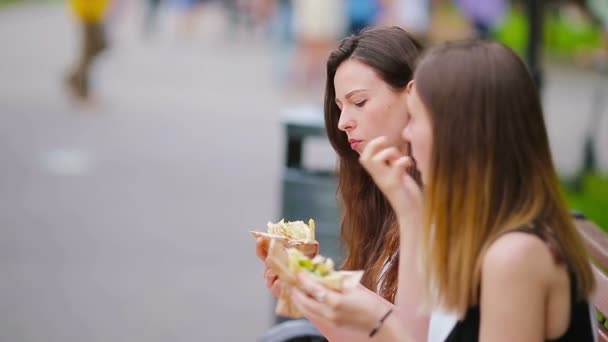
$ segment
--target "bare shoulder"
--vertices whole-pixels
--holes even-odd
[[[557,270],[556,264],[546,243],[536,236],[528,233],[518,232],[511,232],[500,237],[490,245],[483,257],[482,266],[482,271],[484,278],[489,277],[502,280],[511,279],[511,280],[520,279],[530,282],[536,281],[540,283],[545,283],[551,280]]]

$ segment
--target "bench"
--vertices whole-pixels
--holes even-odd
[[[579,213],[574,213],[575,223],[592,260],[592,267],[596,280],[596,289],[591,299],[592,304],[594,305],[597,311],[598,325],[598,340],[601,342],[608,342],[608,321],[605,315],[608,314],[608,276],[605,274],[608,269],[608,234],[601,230],[597,225],[590,221],[583,215]]]

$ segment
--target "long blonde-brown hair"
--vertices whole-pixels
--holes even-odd
[[[594,281],[587,254],[571,220],[558,184],[558,179],[552,159],[539,96],[523,62],[508,48],[496,42],[468,41],[444,44],[430,51],[420,62],[414,76],[417,91],[431,118],[433,143],[425,193],[424,228],[422,245],[424,265],[428,283],[436,292],[434,298],[436,304],[463,314],[469,306],[477,304],[480,281],[480,267],[484,252],[499,235],[533,222],[547,239],[557,261],[565,264],[574,277],[579,295],[587,296],[593,288]]]
[[[362,284],[373,291],[377,291],[387,300],[393,302],[396,293],[398,264],[396,256],[399,248],[399,232],[394,212],[384,196],[358,161],[358,154],[350,148],[346,134],[338,129],[338,123],[341,113],[335,101],[334,77],[339,66],[348,59],[355,59],[373,68],[380,78],[396,91],[404,89],[412,79],[414,64],[422,49],[420,45],[409,33],[398,27],[379,27],[364,30],[359,34],[350,36],[342,40],[338,48],[331,53],[327,62],[327,76],[324,105],[326,131],[330,142],[338,155],[338,194],[342,210],[341,237],[346,254],[343,268],[349,270],[364,269]],[[389,262],[385,273],[381,272],[391,257],[395,262]],[[377,288],[379,283],[383,284],[381,288]]]

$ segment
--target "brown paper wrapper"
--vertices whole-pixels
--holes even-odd
[[[296,248],[305,255],[310,258],[312,258],[318,254],[319,250],[319,245],[318,241],[314,240],[296,240],[292,239],[279,235],[272,234],[264,232],[254,231],[250,231],[251,235],[257,238],[263,238],[263,245],[266,250],[268,250],[270,241],[273,240],[279,241],[285,248]]]
[[[297,278],[295,273],[289,269],[287,250],[279,240],[271,239],[269,243],[268,255],[266,261],[270,269],[277,274],[282,281],[282,285],[281,294],[276,305],[275,312],[277,315],[291,318],[302,318],[303,316],[291,301],[290,292],[291,288],[297,284]],[[325,279],[318,279],[322,284],[334,290],[339,291],[357,286],[360,282],[363,275],[363,271],[337,271],[338,276]]]

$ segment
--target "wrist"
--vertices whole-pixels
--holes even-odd
[[[419,233],[421,225],[421,219],[418,213],[407,213],[409,214],[401,215],[397,216],[397,222],[399,225],[400,231],[401,233],[409,236],[416,235]]]
[[[371,338],[377,335],[382,329],[386,320],[392,315],[394,311],[394,307],[390,307],[389,309],[385,308],[384,312],[380,318],[376,320],[375,324],[373,326],[370,330],[369,333],[369,337]]]

